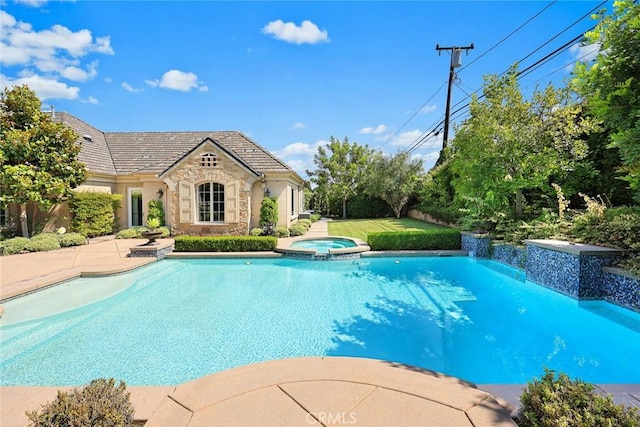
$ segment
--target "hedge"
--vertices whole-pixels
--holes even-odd
[[[373,251],[385,250],[459,250],[461,247],[461,240],[460,231],[455,229],[439,228],[439,229],[415,231],[383,232],[373,232],[368,234],[367,238],[367,242]]]
[[[71,224],[73,231],[77,232],[87,237],[92,237],[111,234],[114,229],[114,225],[116,220],[115,213],[119,206],[122,197],[118,195],[104,193],[88,192],[79,192],[74,194],[70,200],[69,207],[73,217]]]
[[[175,239],[175,252],[236,252],[259,251],[273,251],[277,245],[277,238],[270,236],[177,236]]]

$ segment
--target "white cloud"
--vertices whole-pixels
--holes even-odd
[[[99,101],[95,98],[93,96],[89,96],[85,102],[90,104],[95,105],[99,104]]]
[[[415,153],[411,156],[411,160],[419,159],[423,164],[424,169],[427,170],[431,169],[435,164],[438,159],[440,154],[439,150],[431,151],[423,154]]]
[[[111,83],[113,82],[112,78],[108,77],[105,77],[104,80],[105,83]]]
[[[270,22],[262,28],[262,33],[271,35],[277,39],[296,44],[314,44],[322,42],[329,42],[328,34],[327,30],[320,30],[316,24],[308,20],[303,21],[301,25],[299,26],[292,22],[284,22],[280,20]]]
[[[362,134],[372,134],[377,135],[381,134],[387,130],[387,127],[383,124],[379,124],[376,128],[371,127],[367,127],[360,130],[361,135]]]
[[[583,62],[590,62],[594,60],[600,51],[600,44],[597,43],[588,45],[582,45],[578,43],[570,47],[570,52],[574,54],[574,59]]]
[[[436,110],[438,106],[434,105],[426,105],[420,109],[420,113],[423,114],[428,114]]]
[[[275,153],[277,157],[284,159],[299,156],[313,156],[317,151],[317,145],[313,145],[306,143],[301,142],[297,142],[287,145],[283,150],[279,150]]]
[[[297,130],[306,128],[306,124],[305,124],[301,122],[295,122],[290,128],[290,130]]]
[[[54,98],[63,99],[78,99],[80,90],[78,87],[69,85],[60,81],[61,79],[80,82],[85,82],[94,78],[97,74],[98,61],[94,60],[86,65],[82,63],[82,59],[91,53],[114,54],[109,37],[99,37],[94,40],[90,30],[84,29],[73,31],[62,25],[57,24],[47,29],[35,30],[30,23],[19,21],[9,13],[0,10],[0,65],[6,70],[11,68],[12,76],[6,75],[2,77],[6,85],[28,84],[42,100]],[[46,2],[38,0],[23,0],[22,3],[38,7]],[[90,97],[88,102],[94,99]]]
[[[408,147],[412,145],[420,138],[423,133],[424,132],[419,129],[409,131],[400,133],[395,136],[391,141],[391,145],[396,146],[404,147]]]
[[[16,3],[24,4],[24,5],[32,7],[39,7],[47,3],[49,1],[47,0],[15,0]]]
[[[78,87],[69,86],[66,84],[50,78],[38,75],[24,76],[16,79],[12,79],[4,75],[0,75],[0,87],[10,87],[22,85],[28,85],[30,89],[34,90],[41,100],[52,99],[68,99],[73,100],[78,98],[80,90]]]
[[[122,82],[124,83],[121,83],[121,87],[123,88],[129,92],[134,93],[138,93],[142,91],[142,89],[134,88],[133,86],[126,82]]]
[[[302,142],[297,142],[287,145],[283,149],[275,151],[274,155],[286,161],[288,165],[298,173],[301,177],[306,178],[306,170],[311,170],[316,169],[312,159],[317,152],[318,146],[326,145],[330,142],[325,140],[320,140],[313,144]]]
[[[161,79],[145,80],[148,85],[152,87],[158,87],[186,92],[187,92],[193,89],[204,92],[208,91],[208,87],[204,85],[199,85],[197,74],[190,72],[185,72],[177,70],[171,70],[164,73]]]

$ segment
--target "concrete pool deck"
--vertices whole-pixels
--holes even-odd
[[[128,387],[138,420],[149,420],[149,426],[172,425],[314,425],[344,424],[361,425],[459,425],[466,426],[513,425],[508,413],[516,407],[522,385],[473,385],[462,380],[413,367],[366,359],[317,357],[283,360],[254,364],[210,375],[181,385],[156,387]],[[0,257],[0,300],[19,295],[65,280],[83,275],[109,274],[133,269],[156,261],[152,259],[126,257],[130,247],[144,243],[143,239],[119,240],[106,237],[91,240],[89,245],[53,251]],[[29,424],[24,411],[38,409],[42,403],[55,399],[56,391],[67,387],[6,387],[0,387],[0,426],[5,427],[21,427]],[[640,407],[640,386],[635,385],[598,386],[601,391],[612,394],[617,403]],[[304,238],[328,236],[326,221],[317,221]],[[279,239],[286,245],[288,239]]]

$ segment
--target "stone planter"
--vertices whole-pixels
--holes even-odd
[[[142,237],[148,239],[147,245],[150,245],[156,243],[156,239],[160,237],[163,233],[160,231],[145,231],[147,232],[142,232],[141,235]]]

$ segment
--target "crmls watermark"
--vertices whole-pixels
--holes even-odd
[[[314,424],[318,421],[326,425],[330,424],[337,425],[345,425],[356,424],[357,420],[356,413],[354,412],[345,413],[343,412],[334,413],[328,412],[319,412],[313,415],[308,413],[306,417],[306,422],[310,424]]]

